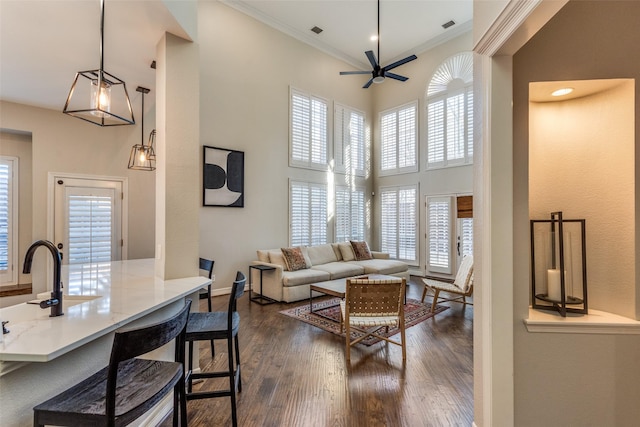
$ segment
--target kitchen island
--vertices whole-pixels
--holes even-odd
[[[96,372],[108,364],[114,331],[124,326],[138,326],[155,322],[177,313],[187,297],[197,302],[199,289],[211,283],[208,278],[198,276],[171,280],[163,280],[155,276],[155,259],[123,261],[63,266],[62,272],[64,316],[49,317],[50,311],[34,304],[24,303],[0,309],[0,318],[5,321],[10,332],[4,336],[0,348],[0,426],[32,426],[32,407]],[[171,408],[170,395],[168,401],[163,401],[156,410],[139,420],[139,425],[155,425]],[[173,348],[162,348],[152,355],[157,358],[172,359]]]

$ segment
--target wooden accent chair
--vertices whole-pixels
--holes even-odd
[[[466,297],[470,297],[473,293],[473,256],[467,254],[464,258],[459,268],[455,279],[453,283],[424,278],[422,279],[425,285],[421,299],[422,303],[429,292],[433,292],[433,299],[431,308],[431,312],[434,312],[437,302],[455,302],[472,305],[474,303],[466,301]],[[447,298],[443,298],[439,296],[441,291],[456,295],[455,297]]]
[[[174,394],[173,425],[178,427],[178,418],[180,414],[180,425],[186,426],[187,420],[184,381],[185,332],[191,301],[188,299],[178,314],[162,322],[139,328],[120,330],[115,333],[109,365],[90,377],[34,408],[34,426],[54,425],[61,426],[77,426],[81,425],[104,426],[123,426],[131,423],[148,411],[173,390]],[[141,359],[137,358],[176,339],[175,352],[175,362]]]
[[[380,339],[402,347],[402,359],[406,360],[405,328],[404,307],[403,300],[405,293],[406,279],[402,278],[385,280],[379,280],[364,278],[347,279],[346,286],[345,298],[341,303],[342,318],[346,334],[346,360],[350,360],[350,348],[370,335]],[[387,333],[390,326],[400,328],[401,341],[394,340],[381,335],[377,332],[385,326]],[[361,337],[351,340],[351,329],[365,333]]]
[[[242,392],[242,387],[240,365],[240,355],[238,337],[240,322],[240,316],[237,310],[237,299],[243,295],[246,283],[246,277],[242,272],[238,271],[229,297],[228,310],[223,312],[190,312],[185,339],[188,343],[189,355],[188,370],[186,376],[187,389],[186,400],[223,397],[230,397],[231,401],[232,421],[233,427],[237,426],[236,392]],[[206,340],[226,340],[228,351],[228,370],[222,371],[193,373],[193,349],[194,341],[203,341]],[[192,392],[192,381],[198,379],[219,378],[222,377],[229,377],[229,388],[224,390],[204,391]]]

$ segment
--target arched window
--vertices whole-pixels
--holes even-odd
[[[471,52],[464,52],[450,57],[444,61],[433,74],[426,91],[427,125],[427,168],[436,168],[466,164],[471,164],[473,159],[473,57]]]

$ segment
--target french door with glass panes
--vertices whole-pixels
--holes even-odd
[[[426,255],[426,266],[427,274],[455,275],[464,255],[473,255],[473,229],[472,196],[459,196],[447,195],[445,196],[427,196],[426,203],[427,222],[426,227],[427,248]]]
[[[122,231],[122,206],[123,182],[115,180],[87,179],[55,177],[54,214],[54,242],[62,254],[63,264],[96,263],[113,261],[122,259],[123,242]]]

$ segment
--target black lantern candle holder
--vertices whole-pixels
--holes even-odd
[[[531,239],[532,307],[536,309],[555,311],[559,312],[565,318],[567,313],[588,314],[586,260],[585,219],[563,219],[562,212],[552,212],[549,219],[543,220],[530,220]]]

